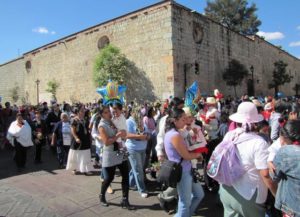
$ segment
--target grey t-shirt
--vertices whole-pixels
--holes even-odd
[[[123,159],[123,154],[116,151],[114,151],[114,145],[112,144],[110,145],[104,145],[103,148],[102,163],[102,167],[111,167],[122,163]],[[113,124],[105,120],[101,119],[100,124],[99,122],[99,127],[103,127],[108,137],[113,137],[116,135],[117,131],[112,125]]]

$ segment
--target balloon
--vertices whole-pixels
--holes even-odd
[[[198,90],[198,85],[196,81],[188,88],[187,89],[185,95],[185,106],[190,108],[192,110],[190,111],[195,111],[196,107],[197,109],[197,104],[194,103],[194,99],[196,98]]]
[[[118,85],[118,83],[113,81],[109,80],[107,85],[106,86],[101,88],[97,88],[96,92],[100,94],[102,96],[103,100],[103,105],[110,105],[116,103],[124,104],[124,94],[127,88],[126,86],[122,85]]]
[[[277,97],[282,98],[286,97],[284,96],[286,95],[282,92],[278,92],[277,95]]]

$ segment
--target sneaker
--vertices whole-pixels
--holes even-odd
[[[73,175],[77,175],[77,171],[75,170],[73,170],[72,173]]]
[[[141,193],[141,197],[143,198],[147,198],[148,197],[148,193]]]

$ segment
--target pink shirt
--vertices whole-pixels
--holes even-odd
[[[154,118],[148,118],[146,115],[143,119],[144,126],[148,131],[152,133],[152,132],[156,130],[155,122]]]

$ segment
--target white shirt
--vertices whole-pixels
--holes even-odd
[[[126,119],[124,115],[122,114],[118,117],[113,117],[112,120],[113,124],[115,125],[118,130],[118,131],[125,130],[127,133],[127,128]],[[118,137],[117,142],[121,143],[119,142],[122,142],[122,140],[123,139],[119,138]]]
[[[155,147],[156,153],[157,151],[157,156],[162,156],[166,155],[164,153],[164,142],[165,130],[166,120],[168,116],[169,115],[164,115],[166,116],[162,117],[159,123],[159,131],[157,137],[157,143]]]
[[[118,117],[113,117],[112,120],[113,124],[115,125],[118,130],[123,130],[127,131],[126,119],[124,115],[122,114]]]
[[[62,122],[62,128],[63,144],[65,146],[70,146],[71,144],[71,127],[69,122]]]
[[[234,189],[244,198],[247,200],[251,199],[257,190],[256,203],[261,204],[265,202],[267,197],[268,189],[264,183],[260,175],[259,170],[266,169],[268,168],[267,162],[268,154],[268,146],[267,142],[257,135],[253,133],[250,134],[253,134],[253,138],[244,142],[237,144],[237,148],[239,152],[241,162],[247,172],[238,180],[233,184]],[[232,131],[231,131],[226,134],[224,139],[232,138],[235,133],[239,133],[243,130],[240,128],[238,128]],[[242,137],[248,135],[244,133],[239,136],[240,140],[244,138]]]
[[[14,138],[24,147],[26,147],[33,146],[32,137],[32,133],[31,128],[27,121],[25,120],[23,121],[24,125],[21,127],[18,126],[18,124],[17,120],[13,122],[12,122],[8,130],[7,134],[7,138],[13,146],[15,145],[14,142]]]
[[[266,161],[270,162],[270,161],[272,162],[274,160],[275,156],[281,147],[280,138],[279,138],[274,142],[273,142],[271,146],[268,149],[269,153],[268,160]]]

